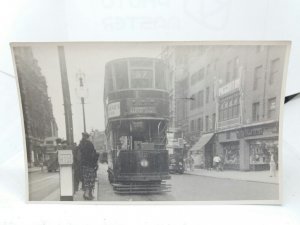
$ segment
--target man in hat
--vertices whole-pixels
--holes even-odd
[[[82,140],[80,141],[79,148],[80,153],[81,157],[81,161],[82,181],[84,191],[84,195],[83,196],[85,200],[91,200],[94,198],[92,194],[94,189],[95,181],[97,175],[98,163],[97,164],[99,155],[96,151],[93,144],[89,139],[89,134],[84,132],[83,134],[82,132]]]

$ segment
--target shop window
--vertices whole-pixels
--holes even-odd
[[[259,109],[260,103],[258,102],[254,103],[253,102],[252,109],[252,121],[255,122],[259,121]]]
[[[263,73],[262,68],[263,68],[262,66],[258,66],[257,68],[256,66],[254,73],[254,77],[253,90],[257,90],[261,81],[262,77],[262,71]]]
[[[224,163],[230,165],[239,164],[239,144],[237,143],[232,143],[224,145]]]
[[[255,141],[251,141],[249,145],[250,149],[250,164],[268,164],[270,161],[270,153],[271,149],[274,151],[276,151],[277,147],[274,140],[257,140]],[[268,147],[270,146],[274,146],[272,148]]]
[[[268,100],[268,118],[270,119],[275,117],[276,107],[276,98],[272,98]]]
[[[279,73],[279,58],[272,60],[271,63],[271,67],[269,81],[269,83],[271,86],[274,82],[275,77],[278,77]]]

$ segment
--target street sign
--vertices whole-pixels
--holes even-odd
[[[72,150],[59,150],[58,153],[58,159],[59,165],[72,165],[73,163],[73,157]]]

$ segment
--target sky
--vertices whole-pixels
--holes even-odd
[[[77,90],[79,85],[76,78],[76,74],[80,71],[84,73],[86,77],[86,85],[88,89],[85,108],[87,133],[93,129],[104,130],[105,128],[103,99],[105,64],[111,60],[127,57],[159,57],[162,49],[161,43],[110,43],[106,43],[76,43],[60,44],[46,43],[32,44],[33,55],[41,69],[41,73],[46,79],[48,87],[48,94],[51,99],[53,107],[53,111],[58,127],[58,136],[62,138],[66,137],[65,123],[61,82],[61,77],[58,56],[57,45],[64,46],[65,51],[66,63],[72,107],[73,119],[74,141],[78,143],[81,138],[81,134],[83,131],[83,122],[82,107],[80,101],[80,97]]]

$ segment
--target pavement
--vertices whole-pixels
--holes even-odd
[[[28,170],[29,173],[35,172],[39,172],[43,170],[42,169],[41,167],[29,167]],[[46,167],[43,167],[44,170],[46,170]]]
[[[221,171],[202,169],[196,169],[196,167],[193,171],[189,170],[185,171],[185,174],[195,175],[209,177],[225,179],[239,180],[244,181],[248,181],[259,182],[264,183],[279,184],[279,180],[278,171],[276,174],[278,175],[275,177],[270,177],[270,172],[268,171]]]

